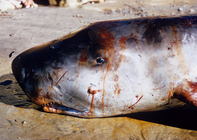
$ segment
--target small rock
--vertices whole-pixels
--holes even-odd
[[[122,13],[123,15],[127,15],[131,13],[130,9],[126,7],[122,9]]]
[[[13,57],[12,56],[15,52],[16,51],[12,51],[9,55],[9,58]]]
[[[8,35],[10,36],[11,37],[15,34],[12,33]]]
[[[196,11],[194,9],[190,9],[189,12],[190,13],[194,13]]]
[[[114,11],[119,14],[121,13],[121,10],[119,8]]]
[[[104,9],[103,12],[104,10],[104,14],[112,14],[112,10],[110,9]]]
[[[173,12],[170,14],[173,16],[175,16],[175,13]]]
[[[183,11],[183,7],[182,9],[181,7],[177,9],[178,12],[182,12]]]
[[[79,14],[75,14],[77,15],[73,15],[73,17],[78,18],[83,18],[83,16]]]
[[[23,125],[23,126],[27,124],[27,122],[25,120],[20,123]]]

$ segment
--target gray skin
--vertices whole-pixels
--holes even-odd
[[[82,117],[103,117],[143,111],[159,110],[184,104],[181,101],[197,106],[197,34],[197,16],[191,16],[187,17],[160,18],[135,19],[131,20],[105,21],[93,24],[79,31],[37,47],[27,50],[15,58],[12,64],[13,72],[18,82],[27,95],[37,104],[43,106],[43,111],[66,114]]]

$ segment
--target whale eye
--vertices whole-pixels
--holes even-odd
[[[98,64],[102,64],[106,61],[101,57],[97,57],[96,61],[97,63]]]

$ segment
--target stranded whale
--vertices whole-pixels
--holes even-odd
[[[45,111],[72,115],[82,117],[102,117],[144,111],[158,110],[183,104],[181,101],[197,106],[197,16],[189,16],[185,17],[161,18],[150,18],[126,20],[109,21],[105,21],[92,24],[84,28],[79,31],[37,47],[27,50],[15,58],[12,64],[13,72],[18,82],[27,95],[37,104],[42,106]]]

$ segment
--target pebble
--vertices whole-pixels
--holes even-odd
[[[190,13],[194,13],[196,11],[194,9],[190,9],[189,12]]]
[[[104,14],[112,14],[113,13],[111,9],[104,9],[103,12],[104,10]]]
[[[23,126],[28,123],[24,120],[24,121],[21,122]]]
[[[183,11],[183,7],[182,9],[181,7],[177,9],[178,12],[182,12]]]
[[[79,18],[83,18],[83,16],[79,14],[75,14],[77,15],[73,15],[72,17]]]

